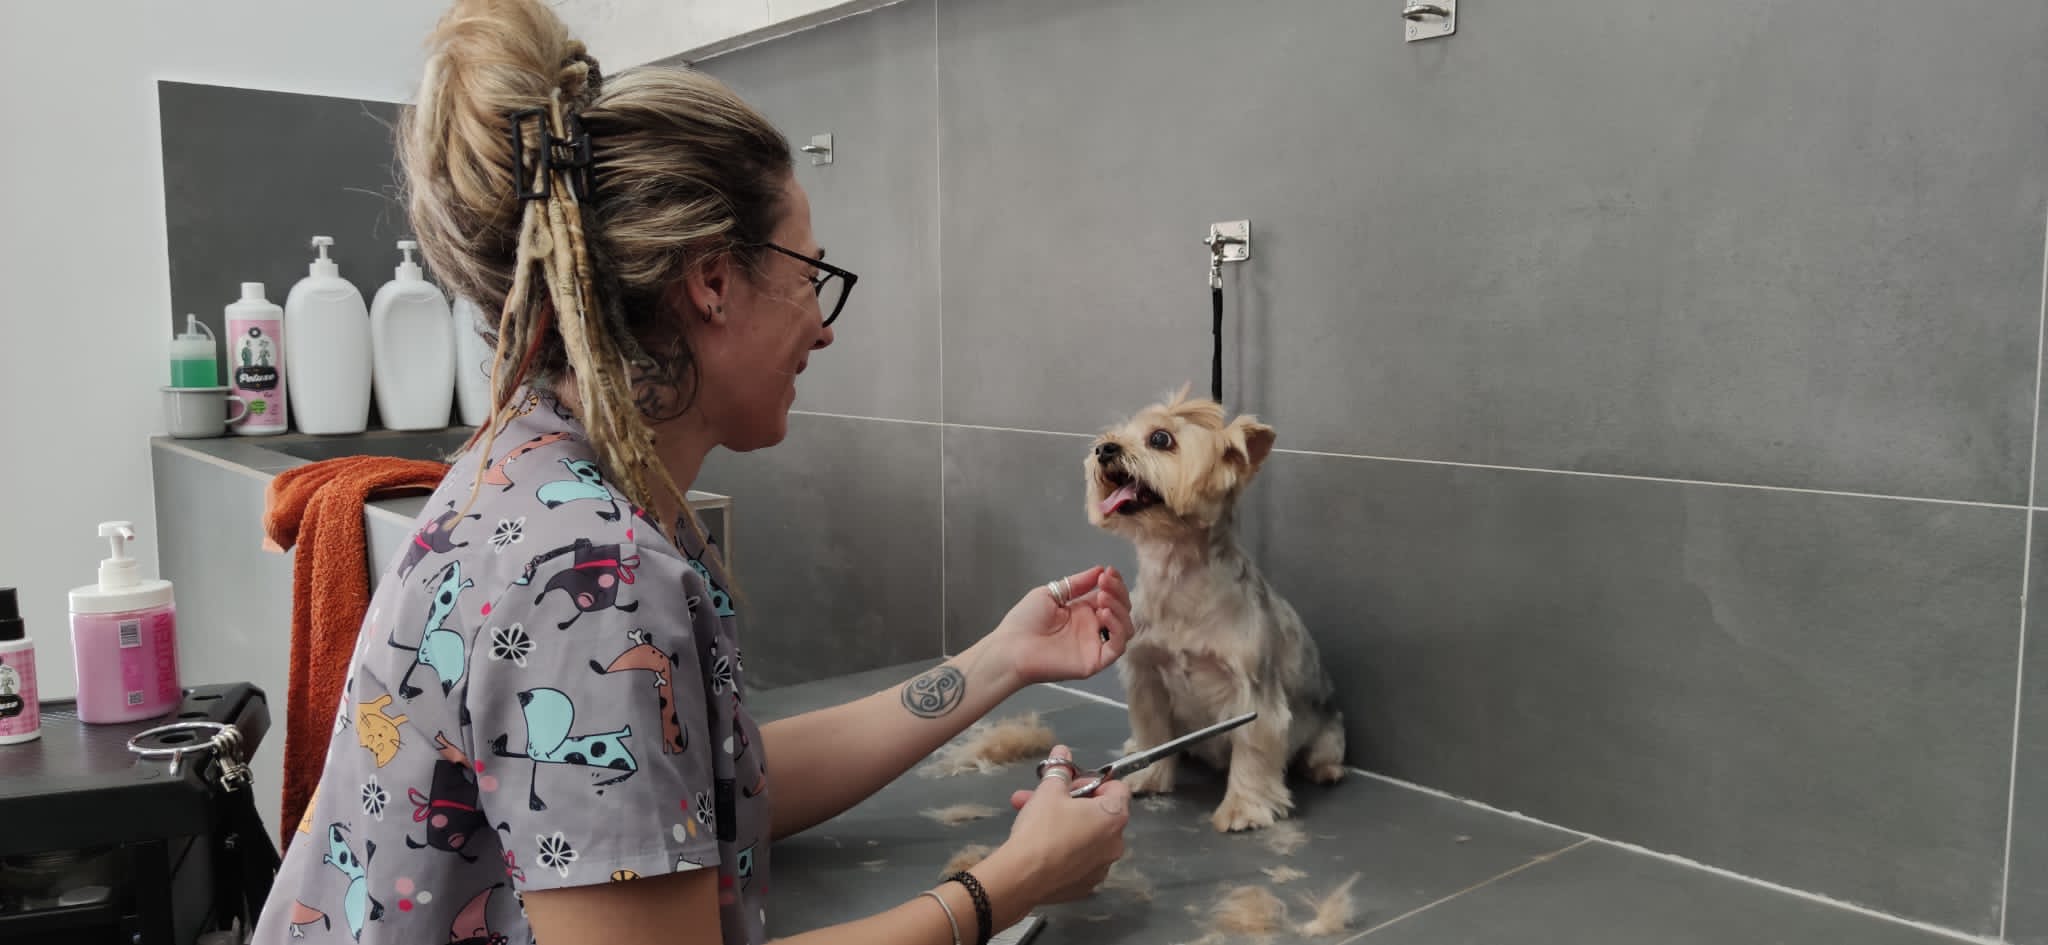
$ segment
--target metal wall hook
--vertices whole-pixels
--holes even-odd
[[[1209,280],[1212,288],[1221,288],[1221,267],[1223,262],[1240,262],[1249,258],[1250,234],[1248,221],[1229,221],[1212,224],[1203,243],[1211,249],[1211,261],[1209,269]]]
[[[810,143],[799,148],[802,152],[813,155],[812,162],[813,166],[827,165],[833,163],[833,140],[830,132],[813,136]]]
[[[1425,0],[1408,0],[1400,12],[1406,23],[1406,41],[1410,42],[1450,35],[1456,31],[1456,0],[1439,0],[1432,2]]]

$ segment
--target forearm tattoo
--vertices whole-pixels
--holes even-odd
[[[905,708],[915,716],[929,719],[942,717],[950,713],[964,701],[966,682],[964,675],[950,666],[939,666],[909,681],[902,690],[901,701]]]

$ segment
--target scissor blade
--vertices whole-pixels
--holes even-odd
[[[1158,746],[1119,759],[1110,765],[1111,776],[1120,778],[1147,767],[1159,760],[1174,754],[1192,743],[1198,742],[1247,723],[1258,717],[1255,711],[1210,726],[1171,740]]]

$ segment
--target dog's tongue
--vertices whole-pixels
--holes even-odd
[[[1099,513],[1106,516],[1114,514],[1121,508],[1124,503],[1136,501],[1138,493],[1138,487],[1135,481],[1123,485],[1099,504]]]

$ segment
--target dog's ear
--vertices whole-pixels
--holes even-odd
[[[1225,455],[1227,461],[1240,465],[1247,475],[1259,469],[1270,453],[1277,436],[1273,428],[1260,422],[1250,415],[1243,415],[1232,421],[1227,429],[1228,444]]]

